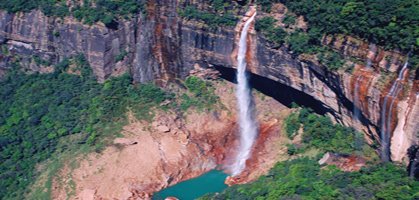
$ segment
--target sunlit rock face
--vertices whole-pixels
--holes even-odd
[[[189,4],[197,5],[199,9],[208,10],[208,2],[203,0],[191,1],[167,0],[149,0],[146,5],[147,17],[140,14],[127,21],[121,20],[116,27],[106,27],[100,24],[88,26],[69,17],[63,19],[47,17],[37,11],[21,14],[9,14],[0,10],[0,43],[10,49],[10,55],[0,55],[0,74],[17,59],[14,55],[20,55],[19,61],[24,68],[34,71],[47,72],[54,70],[45,66],[39,66],[34,62],[33,55],[37,56],[52,63],[57,63],[64,58],[79,54],[84,54],[99,81],[103,81],[108,77],[126,72],[132,73],[135,82],[154,81],[164,86],[168,81],[186,77],[196,63],[205,68],[220,66],[228,68],[236,68],[235,54],[240,31],[234,27],[210,28],[201,22],[183,19],[178,14],[177,10],[184,8]],[[316,110],[324,111],[337,122],[354,127],[365,134],[368,141],[380,145],[380,113],[384,99],[395,80],[394,76],[380,77],[381,71],[397,74],[407,57],[396,51],[388,51],[378,46],[374,47],[369,42],[343,35],[327,36],[322,37],[322,42],[345,56],[347,64],[354,64],[353,71],[330,72],[313,57],[308,55],[292,56],[286,47],[274,49],[260,34],[250,29],[248,59],[250,72],[306,94],[321,104]],[[393,118],[391,122],[390,155],[392,161],[401,161],[406,159],[406,149],[418,140],[415,131],[419,129],[417,95],[419,91],[418,82],[409,72],[401,93],[398,97],[393,109]],[[353,120],[353,102],[355,98],[360,106],[360,120]],[[240,19],[246,11],[246,6],[238,7],[232,12]],[[354,97],[355,82],[361,75],[362,81],[359,90],[358,99]],[[279,4],[272,6],[281,10],[273,15],[280,19],[286,8]],[[117,62],[116,58],[124,49],[127,53],[123,60]],[[299,17],[298,23],[303,29],[309,26]],[[364,65],[353,63],[353,59],[363,61]],[[279,90],[268,85],[266,87],[272,91]],[[366,70],[366,65],[370,65],[371,70]]]

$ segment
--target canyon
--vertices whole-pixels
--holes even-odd
[[[0,76],[15,66],[11,63],[20,63],[21,68],[29,73],[37,72],[48,73],[55,69],[51,66],[67,58],[83,54],[86,58],[99,82],[103,82],[108,78],[126,73],[130,73],[136,83],[144,83],[152,81],[164,87],[191,74],[191,70],[203,69],[218,70],[223,78],[234,81],[240,35],[244,23],[241,19],[235,27],[212,28],[199,21],[186,19],[179,16],[178,10],[192,4],[203,10],[209,9],[204,0],[189,1],[171,0],[152,1],[146,3],[146,14],[139,14],[129,20],[121,19],[116,27],[107,27],[103,24],[86,25],[72,17],[59,18],[45,16],[39,9],[24,13],[8,13],[0,10],[0,45],[4,50],[0,56]],[[253,87],[289,108],[292,102],[309,107],[318,113],[328,115],[337,123],[353,127],[364,134],[368,143],[378,149],[381,145],[381,110],[386,109],[392,111],[383,115],[393,115],[387,125],[390,133],[389,156],[392,161],[408,164],[407,149],[419,142],[417,137],[419,110],[419,82],[416,72],[407,70],[401,84],[403,88],[390,105],[383,103],[408,56],[394,50],[388,50],[352,36],[342,35],[323,35],[322,44],[343,55],[346,68],[336,71],[330,70],[311,55],[302,54],[298,56],[293,55],[286,46],[273,47],[263,35],[250,26],[246,59],[251,76],[250,82]],[[138,141],[143,139],[152,143],[153,155],[161,154],[158,143],[170,140],[173,145],[167,146],[183,153],[167,155],[176,165],[189,169],[196,167],[196,171],[173,170],[174,172],[158,179],[162,180],[161,184],[137,189],[151,193],[169,185],[197,175],[216,167],[225,158],[218,158],[213,146],[233,132],[221,137],[226,128],[235,127],[234,120],[226,118],[227,114],[223,114],[226,123],[218,130],[197,131],[202,127],[190,127],[186,130],[195,132],[186,135],[178,134],[178,141],[161,133],[157,143],[151,135],[131,136],[128,141]],[[89,177],[87,183],[77,188],[77,194],[92,195],[92,189],[103,177],[95,173],[105,161],[95,160],[95,166],[83,165],[89,174],[76,171],[81,178]],[[123,184],[130,182],[124,180],[118,194],[107,194],[107,185],[94,190],[93,195],[128,197],[132,195],[146,195],[135,192],[136,181],[131,182],[131,188]],[[273,4],[273,10],[268,13],[258,10],[261,14],[255,17],[272,16],[279,21],[279,27],[288,10],[283,4]],[[205,163],[193,163],[193,155],[185,156],[189,152],[199,152],[200,148],[193,140],[206,140],[205,156],[198,154]],[[145,125],[136,121],[126,128],[127,135],[131,131],[144,133],[140,128]],[[239,6],[233,12],[240,20],[248,8],[244,6]],[[169,121],[171,125],[165,124],[170,130],[181,127],[175,119],[171,118],[163,120]],[[127,145],[123,151],[130,157],[129,151],[140,151],[133,145]],[[300,16],[296,25],[303,29],[308,26]],[[218,121],[213,116],[206,116],[200,121]],[[277,159],[271,159],[264,169],[269,169]],[[108,159],[112,159],[115,147],[110,147]],[[164,171],[161,161],[156,160],[154,164]],[[212,138],[209,132],[218,133],[220,137]],[[266,148],[273,148],[275,143],[267,143]],[[59,199],[63,193],[59,191],[55,194]],[[251,174],[249,179],[254,179],[258,175]],[[140,180],[145,177],[133,177]],[[168,177],[177,178],[169,181]],[[160,172],[155,170],[153,176]],[[129,176],[122,176],[131,180]],[[257,173],[267,172],[262,170]]]

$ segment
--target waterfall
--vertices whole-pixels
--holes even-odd
[[[389,161],[390,159],[390,154],[389,149],[390,141],[391,127],[393,107],[395,100],[396,100],[399,93],[403,86],[402,81],[408,65],[408,61],[406,61],[399,73],[397,78],[394,82],[390,89],[390,90],[384,98],[381,111],[381,146],[382,150],[381,155],[381,159],[384,161]],[[386,105],[390,104],[389,106]],[[388,110],[387,109],[388,106]]]
[[[251,23],[254,19],[256,13],[246,21],[241,33],[238,48],[239,48],[238,53],[237,62],[238,60],[237,73],[237,77],[236,96],[238,103],[239,124],[240,138],[240,142],[238,152],[232,167],[232,175],[235,176],[241,173],[245,169],[246,165],[246,161],[250,156],[253,145],[258,133],[258,126],[254,118],[254,106],[253,101],[246,74],[246,68],[247,36],[249,28]]]

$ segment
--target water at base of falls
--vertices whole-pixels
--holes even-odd
[[[175,197],[181,200],[191,200],[196,199],[208,193],[212,193],[221,192],[228,187],[224,182],[227,176],[224,172],[216,170],[212,170],[198,177],[178,183],[174,185],[160,191],[154,194],[152,200],[163,200],[169,197]]]
[[[232,175],[235,176],[241,173],[245,169],[247,160],[250,156],[253,145],[258,133],[258,126],[254,118],[254,106],[253,101],[246,74],[246,68],[247,36],[249,28],[251,23],[254,19],[256,13],[247,20],[241,32],[239,44],[238,57],[237,77],[236,96],[238,103],[238,109],[240,133],[240,142],[237,155],[233,164],[231,167]]]

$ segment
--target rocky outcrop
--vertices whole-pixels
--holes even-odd
[[[365,166],[367,161],[363,158],[359,156],[353,155],[345,155],[334,153],[327,152],[318,162],[321,165],[334,165],[343,171],[350,171],[350,172],[354,171],[358,171],[363,167]]]
[[[136,82],[155,81],[163,86],[168,81],[187,76],[189,71],[197,65],[207,68],[218,67],[235,68],[235,50],[241,24],[234,27],[212,28],[198,21],[182,19],[178,14],[177,10],[194,3],[201,9],[210,9],[206,1],[148,0],[146,6],[147,16],[140,14],[128,21],[120,21],[117,27],[108,28],[100,24],[89,26],[83,24],[70,17],[62,19],[47,17],[38,11],[28,13],[10,14],[0,11],[0,44],[9,48],[9,55],[0,55],[0,72],[12,62],[19,61],[25,68],[37,71],[48,71],[34,62],[33,55],[37,56],[52,63],[56,63],[65,57],[84,53],[99,81],[103,81],[110,76],[130,71]],[[310,101],[316,101],[311,105],[318,111],[329,114],[335,121],[353,127],[365,133],[369,143],[380,144],[380,130],[382,102],[396,76],[407,57],[396,51],[387,51],[382,48],[353,37],[338,35],[324,37],[322,43],[341,53],[345,58],[346,66],[352,66],[352,70],[330,71],[310,55],[293,56],[286,47],[272,48],[269,42],[253,30],[249,34],[249,69],[253,74],[279,83],[280,87],[265,86],[274,93],[300,92],[310,97]],[[412,74],[403,85],[405,92],[398,97],[394,110],[394,121],[391,126],[393,133],[390,147],[392,160],[401,161],[406,158],[406,149],[417,141],[416,131],[419,127],[415,120],[418,114],[417,94],[419,90]],[[276,4],[272,7],[280,9],[280,13],[269,13],[280,19],[288,10],[282,5]],[[354,105],[359,105],[361,115],[357,121],[353,117]],[[359,98],[354,98],[356,80],[361,80]],[[246,8],[237,4],[233,13],[243,15]],[[116,57],[123,49],[129,54],[121,61],[117,62]],[[298,17],[298,26],[304,29],[308,26],[301,17]]]

